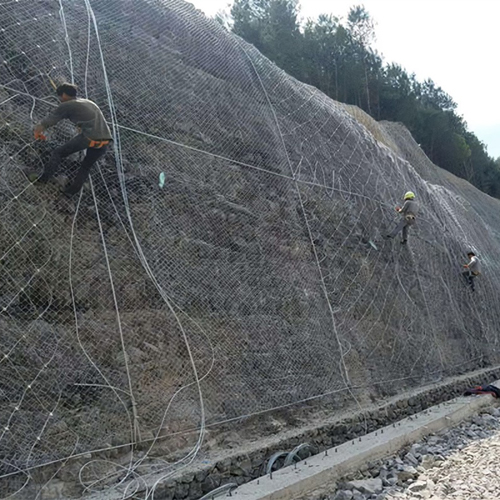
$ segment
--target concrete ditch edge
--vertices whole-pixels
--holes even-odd
[[[283,432],[249,443],[242,442],[240,446],[218,451],[216,456],[207,456],[202,463],[196,462],[184,468],[172,477],[166,477],[161,473],[149,475],[146,481],[149,487],[155,486],[154,500],[195,500],[227,483],[245,484],[262,476],[268,459],[279,450],[290,450],[302,443],[307,442],[314,445],[321,454],[328,449],[359,438],[370,432],[374,432],[395,422],[458,396],[474,385],[485,384],[500,378],[500,366],[493,366],[458,375],[451,376],[432,384],[414,387],[405,392],[373,403],[351,413],[339,414],[338,410],[332,410],[331,417],[314,421],[306,427],[292,427]],[[103,491],[83,496],[86,500],[120,500],[122,494]],[[270,413],[254,418],[248,419],[243,425],[251,425],[259,428],[267,423]],[[97,453],[92,455],[92,459],[117,459],[112,456]],[[69,473],[78,474],[80,464],[68,464],[73,468]],[[295,408],[289,412],[296,412]]]
[[[330,449],[306,460],[268,475],[245,484],[233,492],[234,498],[244,500],[289,500],[312,491],[357,470],[368,461],[375,461],[395,453],[404,447],[431,433],[436,433],[455,426],[465,419],[474,415],[484,408],[492,405],[495,400],[489,396],[475,396],[471,397],[459,397],[406,418],[398,423],[370,433],[357,440],[351,441]],[[500,384],[498,380],[495,385]]]

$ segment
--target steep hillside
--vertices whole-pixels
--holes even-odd
[[[0,495],[22,497],[33,477],[42,484],[51,478],[35,472],[44,464],[64,464],[69,457],[78,457],[85,466],[90,451],[133,449],[118,479],[134,475],[157,440],[168,443],[161,462],[166,474],[197,457],[207,425],[214,440],[221,423],[229,423],[236,433],[244,426],[240,418],[308,402],[310,407],[346,411],[415,386],[499,362],[499,202],[431,164],[402,126],[390,123],[379,124],[289,77],[249,46],[180,0],[22,0],[0,4],[0,197],[0,314]],[[26,167],[41,168],[53,147],[75,132],[69,124],[56,127],[45,144],[32,140],[32,126],[55,107],[51,80],[72,79],[100,106],[113,128],[115,145],[73,206],[62,206],[56,185],[30,185],[23,172]],[[423,210],[406,247],[382,237],[397,219],[394,209],[407,189],[415,192]],[[459,276],[466,251],[472,248],[480,255],[484,270],[473,295]],[[75,497],[96,481],[92,464],[84,468]],[[78,157],[64,163],[69,172],[77,166]]]

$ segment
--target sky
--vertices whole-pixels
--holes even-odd
[[[375,22],[376,41],[375,47],[383,56],[385,63],[397,62],[421,81],[430,78],[458,103],[457,113],[463,116],[469,127],[486,146],[489,154],[495,158],[500,157],[500,38],[497,30],[500,17],[500,0],[303,0],[300,5],[301,18],[315,18],[322,12],[345,18],[351,6],[363,4]],[[199,9],[212,16],[230,5],[229,0],[189,0]]]

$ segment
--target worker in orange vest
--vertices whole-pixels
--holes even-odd
[[[79,192],[90,173],[91,167],[105,154],[112,139],[112,135],[104,117],[98,106],[90,100],[77,97],[77,88],[74,84],[65,83],[58,86],[56,91],[61,103],[54,111],[37,125],[34,130],[35,140],[45,140],[44,130],[53,126],[63,119],[68,119],[79,128],[80,133],[65,144],[54,150],[49,161],[45,166],[43,174],[36,181],[45,183],[56,174],[62,159],[76,152],[86,150],[86,155],[79,168],[71,184],[64,189],[64,194],[70,197]],[[30,180],[35,180],[30,176]]]

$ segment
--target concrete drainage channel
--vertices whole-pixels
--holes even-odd
[[[332,409],[330,418],[314,421],[309,426],[299,426],[274,435],[266,435],[252,443],[244,443],[234,449],[228,448],[225,453],[219,453],[213,457],[208,456],[204,463],[196,463],[187,467],[174,477],[165,478],[160,474],[151,476],[147,481],[147,485],[151,487],[155,486],[155,500],[209,500],[223,498],[238,487],[244,484],[254,485],[257,479],[265,475],[270,458],[279,452],[291,451],[304,443],[309,443],[321,457],[326,451],[331,456],[331,449],[340,451],[341,447],[361,437],[363,442],[367,433],[382,433],[383,429],[408,417],[414,419],[419,412],[424,412],[457,396],[473,386],[500,378],[500,366],[494,366],[447,378],[435,384],[419,387],[364,407],[362,411],[338,415],[337,409]],[[116,496],[110,493],[98,492],[85,497],[89,500],[119,500],[121,495]],[[258,428],[266,422],[267,416],[249,421],[244,425]],[[284,456],[277,461],[277,467],[283,466]],[[305,459],[305,450],[300,450],[300,458]],[[492,400],[489,396],[483,396],[483,401]],[[97,455],[93,458],[110,458]],[[304,467],[303,463],[296,467]],[[307,458],[308,466],[311,459]]]
[[[330,484],[343,477],[360,469],[364,464],[382,459],[396,453],[401,449],[432,433],[438,433],[455,426],[465,419],[473,416],[481,410],[493,405],[495,400],[490,396],[474,396],[472,397],[459,397],[404,419],[399,422],[368,434],[357,439],[327,450],[306,460],[298,462],[291,466],[269,473],[265,476],[243,485],[229,493],[233,498],[243,500],[291,500],[305,496],[325,485]],[[220,497],[214,492],[202,498],[207,499]],[[500,380],[493,384],[498,386]]]
[[[291,452],[279,451],[272,455],[267,462],[265,469],[266,474],[272,479],[272,473],[277,469],[288,467],[292,464],[296,466],[296,463],[302,459],[301,452],[307,451],[309,455],[317,453],[317,448],[307,443],[303,443],[295,447]],[[232,492],[239,486],[235,483],[228,483],[200,498],[200,500],[213,500],[225,494],[228,496],[232,496]]]

